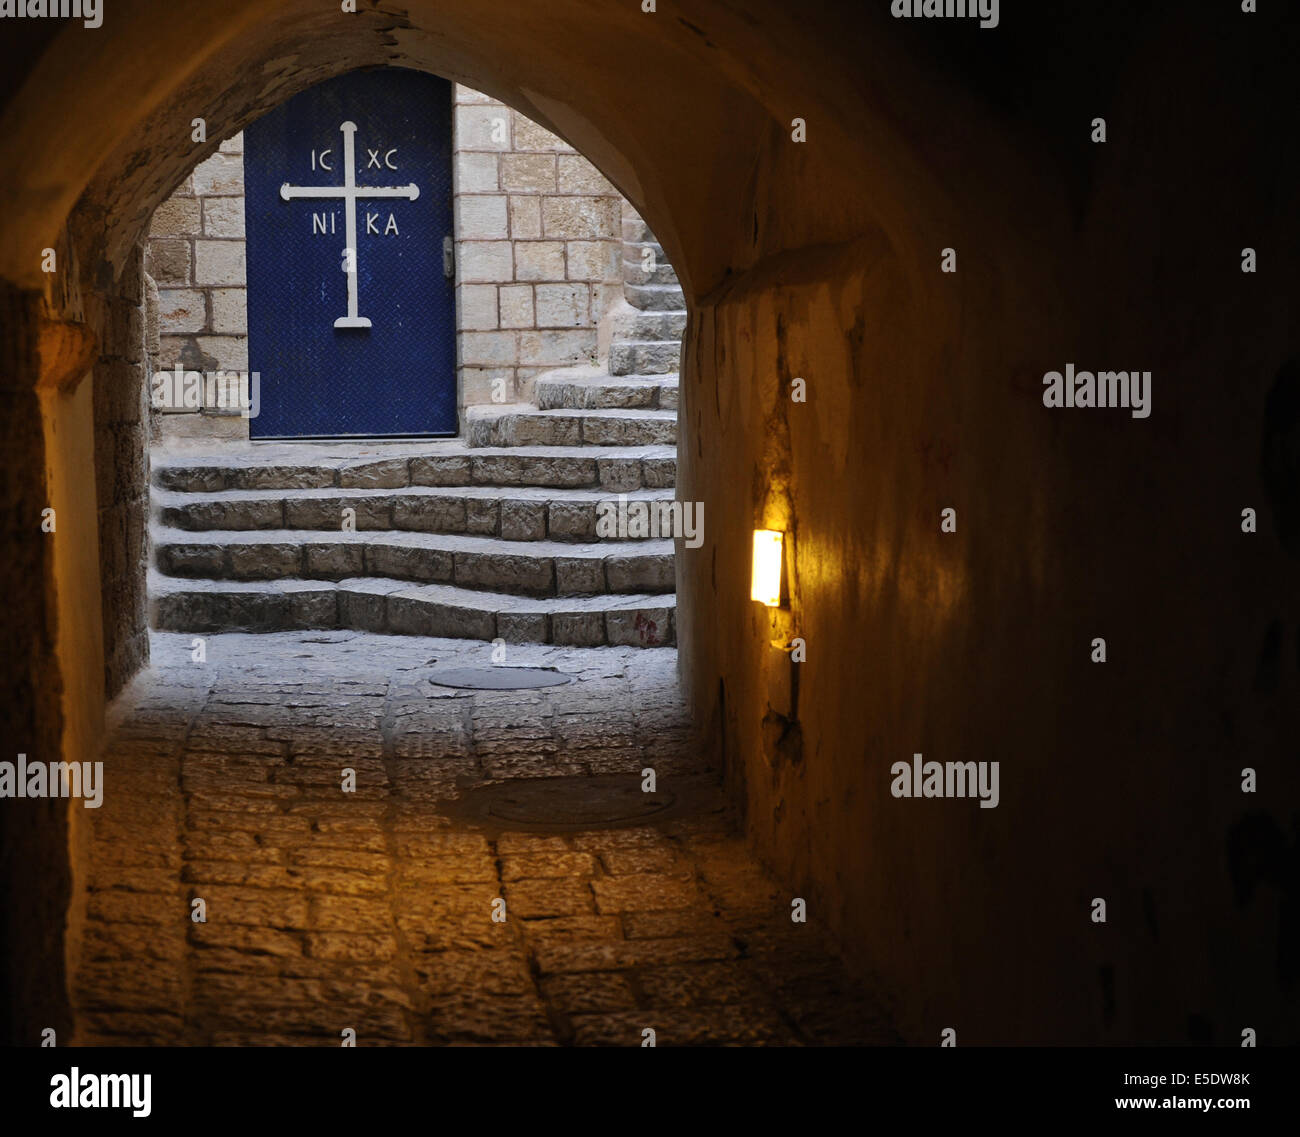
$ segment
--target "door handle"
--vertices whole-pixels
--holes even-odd
[[[451,235],[445,235],[443,241],[443,271],[446,278],[451,279],[454,275],[455,256],[454,251],[454,243]]]

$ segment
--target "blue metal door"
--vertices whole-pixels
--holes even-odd
[[[450,82],[406,69],[376,69],[348,74],[301,92],[245,130],[245,193],[249,369],[259,375],[258,409],[249,426],[252,438],[296,438],[454,435],[457,431],[454,291],[443,243],[452,237]]]

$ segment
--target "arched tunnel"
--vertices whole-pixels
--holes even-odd
[[[439,75],[503,102],[578,149],[645,219],[677,271],[689,313],[681,353],[676,496],[702,505],[703,543],[676,555],[678,675],[696,753],[716,771],[746,855],[776,882],[783,913],[799,898],[853,981],[871,989],[897,1040],[932,1046],[952,1027],[964,1043],[998,1045],[1234,1043],[1246,1026],[1275,1042],[1299,1042],[1295,980],[1297,651],[1300,631],[1289,523],[1296,486],[1282,384],[1300,348],[1295,312],[1297,109],[1288,72],[1300,24],[1283,14],[1222,6],[1004,3],[996,28],[967,19],[898,18],[887,2],[408,0],[230,0],[218,6],[103,0],[103,23],[29,18],[0,26],[0,277],[4,558],[3,758],[79,761],[101,754],[110,703],[150,666],[146,577],[149,464],[142,391],[143,245],[154,210],[218,144],[313,84],[366,67],[402,67]],[[8,1040],[34,1046],[44,1028],[77,1037],[76,979],[101,869],[80,804],[57,797],[1,801]],[[1130,374],[1134,406],[1048,401],[1045,383],[1066,370]],[[996,799],[922,801],[922,761],[996,771]],[[751,600],[753,533],[783,534],[784,592],[771,607]]]

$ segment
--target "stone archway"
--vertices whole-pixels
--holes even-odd
[[[212,140],[339,68],[389,63],[434,70],[498,97],[575,144],[637,207],[663,242],[692,303],[682,387],[681,496],[705,503],[706,542],[680,576],[682,672],[698,718],[709,725],[755,846],[889,983],[922,996],[907,1010],[920,1034],[957,1012],[984,1023],[987,1041],[1169,1039],[1173,1012],[1216,971],[1215,938],[1240,938],[1238,914],[1223,889],[1190,911],[1219,862],[1208,844],[1194,863],[1149,852],[1178,847],[1182,821],[1225,835],[1240,805],[1207,789],[1237,745],[1232,714],[1210,722],[1206,705],[1254,706],[1235,646],[1241,627],[1267,627],[1294,567],[1282,552],[1207,537],[1254,492],[1263,399],[1280,361],[1296,353],[1285,290],[1261,298],[1205,218],[1251,218],[1257,247],[1294,248],[1296,219],[1278,206],[1262,165],[1278,115],[1295,115],[1278,55],[1291,44],[1253,16],[1212,17],[1173,3],[1142,11],[1106,0],[1063,18],[1045,4],[976,35],[989,49],[964,53],[930,21],[891,21],[886,4],[700,1],[688,14],[587,0],[408,0],[347,15],[315,0],[245,0],[184,8],[118,0],[94,32],[50,20],[28,28],[6,75],[0,134],[0,252],[7,541],[15,550],[1,577],[15,647],[5,656],[3,734],[47,755],[94,746],[105,692],[138,665],[139,453],[134,435],[139,231],[163,194],[198,156],[188,138],[198,116]],[[11,874],[14,1016],[25,1032],[63,1014],[61,966],[73,822],[54,800],[32,807],[4,836]],[[937,759],[1018,756],[1020,773],[996,814],[1032,801],[1004,828],[967,817],[933,827],[892,809],[888,764],[920,750]],[[1043,416],[1038,377],[1088,353],[1090,367],[1157,357],[1154,425],[1141,436]],[[1113,1010],[1115,961],[1099,940],[1082,949],[1072,899],[1118,876],[1121,861],[1165,904],[1161,940],[1201,945],[1176,958],[1137,941],[1114,990],[1160,992]],[[774,618],[747,600],[752,529],[782,528],[792,548],[790,606]],[[1105,620],[1142,644],[1123,684],[1088,688],[1075,669],[1084,624]],[[1232,1022],[1246,1003],[1282,1025],[1264,955],[1197,1006],[1196,1016]],[[1131,564],[1161,581],[1183,569],[1194,547],[1198,578],[1154,605]],[[1135,126],[1094,150],[1086,137],[1098,103]],[[1135,764],[1114,738],[1119,721],[1162,726]],[[811,647],[797,684],[778,642],[796,631]],[[1222,180],[1172,176],[1205,161],[1207,124]],[[1183,796],[1153,834],[1147,804],[1173,787]],[[1286,745],[1282,718],[1251,728],[1259,745]],[[1060,793],[1061,769],[1098,771],[1097,779]],[[59,514],[58,541],[33,539],[47,507]],[[1196,494],[1180,492],[1174,472],[1206,471]],[[1228,375],[1242,413],[1217,415]],[[935,519],[951,506],[962,520],[944,535]],[[813,393],[803,406],[787,397],[796,378]],[[1161,415],[1161,389],[1177,390],[1174,415]],[[61,271],[42,272],[44,249],[55,249]],[[1192,73],[1198,81],[1171,88],[1160,76]],[[1152,525],[1170,548],[1152,552]]]
[[[784,210],[771,177],[853,198],[845,155],[866,150],[863,93],[842,91],[856,107],[852,129],[840,114],[826,116],[823,129],[837,156],[790,150],[788,124],[810,97],[803,80],[791,83],[791,61],[807,60],[806,75],[817,74],[837,13],[811,21],[773,7],[761,32],[720,4],[709,22],[715,31],[633,6],[619,12],[578,0],[545,8],[506,2],[488,30],[479,4],[412,3],[400,12],[363,4],[359,14],[335,13],[312,3],[235,3],[218,12],[177,12],[124,0],[90,41],[76,28],[55,24],[25,28],[37,46],[26,54],[0,147],[28,158],[0,190],[14,208],[0,238],[0,273],[9,284],[6,305],[34,336],[9,343],[16,375],[43,379],[43,402],[19,396],[8,426],[15,443],[29,449],[43,433],[49,474],[28,496],[55,504],[66,538],[52,559],[36,555],[24,576],[62,582],[49,621],[35,612],[20,634],[32,643],[36,671],[61,690],[60,709],[24,707],[13,725],[37,747],[81,750],[93,744],[104,701],[144,660],[143,454],[138,401],[139,240],[149,215],[168,189],[207,149],[190,141],[197,117],[205,120],[208,149],[266,109],[321,78],[359,66],[388,63],[434,70],[493,94],[565,137],[591,158],[652,223],[692,299],[781,249],[848,238],[863,223],[849,215]],[[55,815],[41,840],[62,862],[63,821]],[[97,501],[80,492],[89,454],[97,454]],[[40,255],[53,247],[64,271],[41,273]],[[62,892],[46,889],[41,905],[53,916]],[[94,340],[94,381],[82,382]],[[722,61],[714,36],[733,44]],[[76,74],[76,89],[56,78]]]

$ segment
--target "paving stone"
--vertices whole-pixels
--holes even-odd
[[[645,1039],[644,1030],[654,1028],[649,1024],[649,1014],[637,1011],[627,1011],[614,1014],[578,1015],[571,1018],[575,1044],[581,1046],[643,1046]]]
[[[500,950],[478,951],[454,950],[421,957],[414,966],[420,989],[434,998],[452,996],[471,991],[487,997],[534,995],[534,985],[523,958],[516,952],[504,948]]]
[[[603,973],[585,973],[577,975],[554,975],[542,981],[541,990],[546,1000],[564,1014],[571,1015],[634,1010],[636,1003],[636,996],[626,976],[618,972]]]
[[[766,988],[759,976],[739,962],[693,964],[656,968],[642,968],[636,975],[637,985],[648,1005],[688,1007],[724,1003],[741,1003],[766,998]]]
[[[302,880],[282,864],[230,862],[210,862],[190,860],[186,863],[181,875],[182,880],[192,885],[194,892],[201,895],[212,885],[230,885],[251,886],[259,888],[283,888],[296,889],[302,886]]]
[[[226,924],[193,924],[189,931],[189,940],[192,945],[208,948],[224,948],[269,957],[297,958],[303,954],[302,940],[299,935],[267,927]]]
[[[818,923],[789,925],[787,893],[754,862],[725,814],[705,812],[660,825],[559,834],[474,829],[445,807],[484,778],[555,775],[577,754],[606,755],[629,776],[639,772],[646,729],[655,729],[654,761],[698,773],[670,649],[514,647],[524,661],[550,662],[581,678],[543,691],[465,691],[434,699],[425,678],[431,666],[483,665],[482,643],[345,632],[211,635],[201,682],[173,682],[190,671],[188,634],[154,634],[151,665],[117,701],[111,716],[121,731],[105,741],[124,779],[88,822],[82,940],[68,980],[75,999],[75,1042],[117,1045],[336,1045],[343,1028],[356,1029],[361,1045],[641,1045],[643,1029],[655,1029],[657,1045],[888,1045],[900,1042],[872,994],[849,978]],[[341,793],[337,776],[345,764],[358,770],[359,793]],[[194,895],[207,902],[207,922],[189,920]],[[495,898],[508,902],[505,923],[491,919]],[[402,746],[431,739],[425,756]]]
[[[371,932],[387,930],[392,924],[392,913],[386,896],[374,895],[363,896],[331,894],[317,894],[310,897],[311,911],[311,928],[319,930],[361,932]]]
[[[433,1001],[427,1022],[432,1040],[451,1042],[473,1041],[478,1042],[511,1043],[552,1041],[553,1033],[543,1005],[535,995],[484,998],[476,994],[460,993]]]
[[[216,922],[278,928],[305,928],[307,924],[307,897],[291,891],[277,891],[206,884],[202,888],[191,886],[191,892],[206,901],[208,923]]]
[[[153,925],[132,924],[116,920],[109,922],[91,920],[84,927],[82,948],[83,958],[89,961],[116,961],[138,965],[150,960],[164,961],[176,966],[183,959],[186,949],[184,929],[178,926],[173,932],[166,932]]]
[[[87,918],[101,920],[107,923],[119,923],[153,925],[165,925],[177,920],[179,915],[188,913],[188,901],[170,892],[166,894],[155,894],[110,890],[90,893],[87,898],[86,911]]]
[[[738,950],[729,936],[716,935],[655,940],[601,942],[539,947],[536,952],[537,966],[542,973],[616,969],[648,965],[691,962],[733,958]]]
[[[583,915],[592,912],[592,890],[585,880],[559,878],[539,880],[515,880],[502,885],[509,912],[518,917],[533,918]]]
[[[589,854],[566,851],[547,853],[522,853],[501,857],[501,879],[508,882],[535,879],[574,877],[589,877],[595,874],[597,867],[596,860]]]
[[[642,1045],[642,1030],[649,1028],[655,1031],[656,1046],[747,1045],[791,1045],[797,1040],[775,1009],[759,1004],[755,1005],[732,1005],[690,1011],[657,1009],[598,1016],[574,1016],[572,1020],[575,1045]]]
[[[327,933],[310,933],[305,938],[307,954],[316,959],[351,962],[394,959],[399,952],[396,936],[381,934]]]
[[[88,1045],[106,1045],[169,1046],[178,1045],[184,1037],[184,1023],[181,1013],[150,1012],[134,1012],[115,1009],[109,1013],[98,1013],[87,1010],[78,1015],[78,1040]]]
[[[605,849],[600,851],[600,861],[606,872],[614,876],[672,873],[680,868],[681,863],[678,856],[672,849],[645,848],[628,849]]]
[[[697,907],[703,906],[705,899],[692,883],[657,874],[639,874],[598,880],[592,883],[598,911],[602,913],[614,913]]]
[[[671,910],[626,912],[621,917],[627,939],[670,939],[678,937],[727,934],[727,926],[720,916],[714,912],[697,908]]]
[[[115,963],[85,963],[78,974],[76,990],[79,1004],[91,1011],[165,1012],[181,1006],[185,987],[181,973],[172,968],[137,968],[123,976]]]
[[[497,864],[487,854],[463,856],[436,856],[425,859],[400,862],[399,879],[402,884],[414,884],[421,887],[444,884],[477,883],[495,883],[498,876]]]

